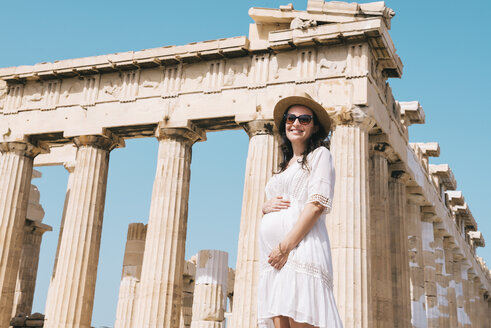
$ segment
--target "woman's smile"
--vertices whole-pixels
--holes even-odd
[[[301,124],[299,119],[297,117],[294,122],[289,124],[288,122],[285,126],[286,135],[290,142],[301,145],[305,145],[308,140],[315,131],[314,123],[311,121],[307,124]],[[312,111],[308,108],[304,106],[300,105],[294,105],[289,109],[287,114],[292,114],[296,116],[305,115],[312,115]]]

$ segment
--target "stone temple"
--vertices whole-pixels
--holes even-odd
[[[324,106],[334,122],[331,146],[336,172],[336,187],[333,208],[326,221],[331,240],[334,270],[334,292],[345,327],[488,327],[491,320],[491,275],[483,260],[476,256],[476,247],[485,247],[484,239],[448,164],[429,165],[429,157],[439,157],[438,143],[408,143],[408,126],[425,123],[425,114],[419,101],[401,102],[394,99],[387,79],[401,77],[403,66],[389,34],[394,12],[381,1],[364,4],[308,0],[307,11],[298,11],[288,4],[277,9],[251,8],[249,14],[255,22],[250,25],[249,35],[190,44],[0,69],[0,327],[90,327],[92,315],[110,150],[124,146],[127,138],[158,138],[158,159],[148,224],[136,223],[129,225],[115,327],[223,327],[256,328],[256,290],[258,275],[258,255],[256,236],[266,183],[278,161],[278,142],[272,122],[272,111],[276,101],[296,90],[304,90]],[[203,250],[187,261],[184,257],[190,175],[191,150],[194,143],[206,141],[207,131],[243,129],[250,139],[246,168],[236,270],[227,268],[227,253],[219,250]],[[39,175],[32,166],[63,165],[70,172],[58,246],[44,315],[30,315],[42,233],[51,228],[41,223],[43,213],[37,189],[30,180]]]

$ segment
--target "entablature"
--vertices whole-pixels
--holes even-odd
[[[409,102],[399,102],[400,107],[401,111],[401,116],[402,122],[405,126],[409,126],[413,124],[425,124],[425,114],[423,109],[419,101],[411,101]]]
[[[464,205],[460,205],[452,206],[452,211],[454,214],[462,219],[464,223],[466,231],[470,230],[473,231],[477,230],[477,223],[474,218],[469,208],[467,203],[462,204]]]
[[[91,75],[144,69],[188,63],[219,59],[240,57],[249,55],[249,39],[245,36],[235,37],[199,42],[178,46],[168,46],[137,51],[133,51],[96,56],[47,62],[31,65],[4,68],[0,68],[0,79],[12,83],[23,83],[30,81],[70,78]]]
[[[485,241],[483,236],[481,232],[479,231],[469,231],[468,234],[472,243],[475,247],[485,247]]]
[[[434,164],[429,164],[429,173],[435,178],[436,186],[442,185],[448,190],[456,190],[457,184],[455,178],[448,164],[440,164],[436,165]]]
[[[452,190],[448,190],[444,192],[447,196],[448,201],[450,205],[450,206],[463,205],[465,201],[464,200],[464,196],[462,195],[462,191]]]

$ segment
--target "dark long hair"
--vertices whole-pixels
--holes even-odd
[[[318,119],[314,111],[309,108],[312,112],[313,116],[313,122],[314,126],[318,126],[319,128],[310,138],[307,143],[305,150],[302,155],[302,159],[301,163],[303,168],[308,170],[307,161],[307,155],[318,147],[323,146],[330,148],[330,138],[325,137],[330,131],[325,131],[324,127],[320,124]],[[286,135],[286,115],[291,107],[296,105],[291,105],[293,106],[288,107],[284,114],[280,124],[279,130],[280,140],[280,148],[282,157],[282,161],[279,165],[279,169],[277,173],[283,172],[287,168],[289,163],[293,156],[293,149],[290,141]]]

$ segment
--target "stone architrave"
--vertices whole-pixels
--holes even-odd
[[[182,291],[182,281],[184,261],[190,176],[191,152],[192,145],[197,141],[206,139],[205,132],[189,123],[184,127],[173,128],[162,124],[157,128],[156,135],[159,141],[158,160],[152,195],[143,262],[133,327],[150,327],[179,328]]]
[[[31,181],[31,177],[33,172],[33,158],[42,151],[42,149],[28,142],[2,142],[0,145],[0,152],[3,154],[0,157],[0,239],[2,242],[2,247],[0,247],[0,326],[8,327],[11,317],[17,276],[20,263],[24,223],[26,218]]]
[[[124,141],[106,130],[103,135],[95,135],[81,136],[74,138],[74,142],[77,147],[76,166],[66,212],[63,232],[60,245],[55,277],[50,285],[49,300],[47,300],[45,324],[46,328],[78,327],[83,328],[90,327],[92,314],[102,227],[109,159],[109,154],[112,149],[124,145]]]
[[[76,166],[75,160],[70,162],[65,162],[63,165],[68,172],[68,176],[67,189],[66,189],[64,205],[61,220],[57,246],[53,268],[52,275],[51,274],[50,284],[52,284],[56,274],[57,265],[58,261],[59,253],[64,226],[66,215],[67,207],[74,178],[75,164]],[[47,300],[51,300],[51,296],[50,293],[54,290],[50,287],[48,290]],[[45,312],[48,313],[51,302],[47,301],[45,308]]]
[[[414,327],[426,327],[427,324],[426,311],[427,304],[426,303],[424,272],[423,250],[422,241],[421,211],[420,208],[425,199],[419,194],[407,194],[407,222],[408,244],[409,273],[410,279],[411,325]]]
[[[375,122],[358,107],[354,107],[348,112],[344,112],[334,117],[335,124],[331,144],[331,150],[336,176],[336,180],[332,210],[327,216],[326,223],[331,240],[332,260],[334,271],[334,293],[340,316],[346,328],[363,327],[368,327],[371,319],[371,298],[369,284],[372,279],[370,275],[369,225],[370,217],[369,170],[369,139],[368,132],[373,126]]]
[[[371,141],[378,136],[370,137],[370,204],[370,222],[369,226],[370,232],[369,238],[370,242],[371,272],[372,282],[369,287],[371,290],[372,300],[373,322],[370,326],[385,327],[394,327],[394,322],[392,304],[392,278],[390,262],[390,235],[389,224],[388,165],[388,157],[389,147],[385,142]]]
[[[202,250],[197,253],[196,274],[196,279],[193,300],[191,328],[224,328],[224,314],[226,309],[228,274],[228,253],[223,251],[215,250]]]
[[[137,295],[137,290],[141,275],[141,270],[144,253],[147,227],[144,223],[131,223],[128,227],[127,239],[123,262],[122,276],[121,280],[116,313],[115,328],[131,328],[134,314],[134,305]]]
[[[389,167],[390,174],[389,185],[389,191],[391,243],[392,282],[392,291],[394,318],[398,318],[394,322],[394,327],[409,327],[411,324],[411,312],[409,278],[408,244],[408,240],[406,216],[406,186],[409,176],[399,164],[394,164]]]
[[[22,314],[25,315],[30,315],[31,313],[36,281],[39,259],[39,255],[42,238],[42,235],[47,231],[51,231],[52,227],[48,225],[26,219],[24,230],[22,250],[20,260],[20,265],[17,280],[12,317]]]
[[[256,327],[257,321],[257,288],[259,276],[259,251],[257,245],[257,239],[260,219],[262,215],[262,206],[265,200],[264,190],[267,182],[272,175],[273,170],[277,168],[279,163],[279,150],[277,140],[273,134],[273,122],[268,120],[255,120],[242,125],[249,136],[248,158],[247,157],[240,227],[235,280],[234,287],[234,298],[231,328],[245,328]]]

